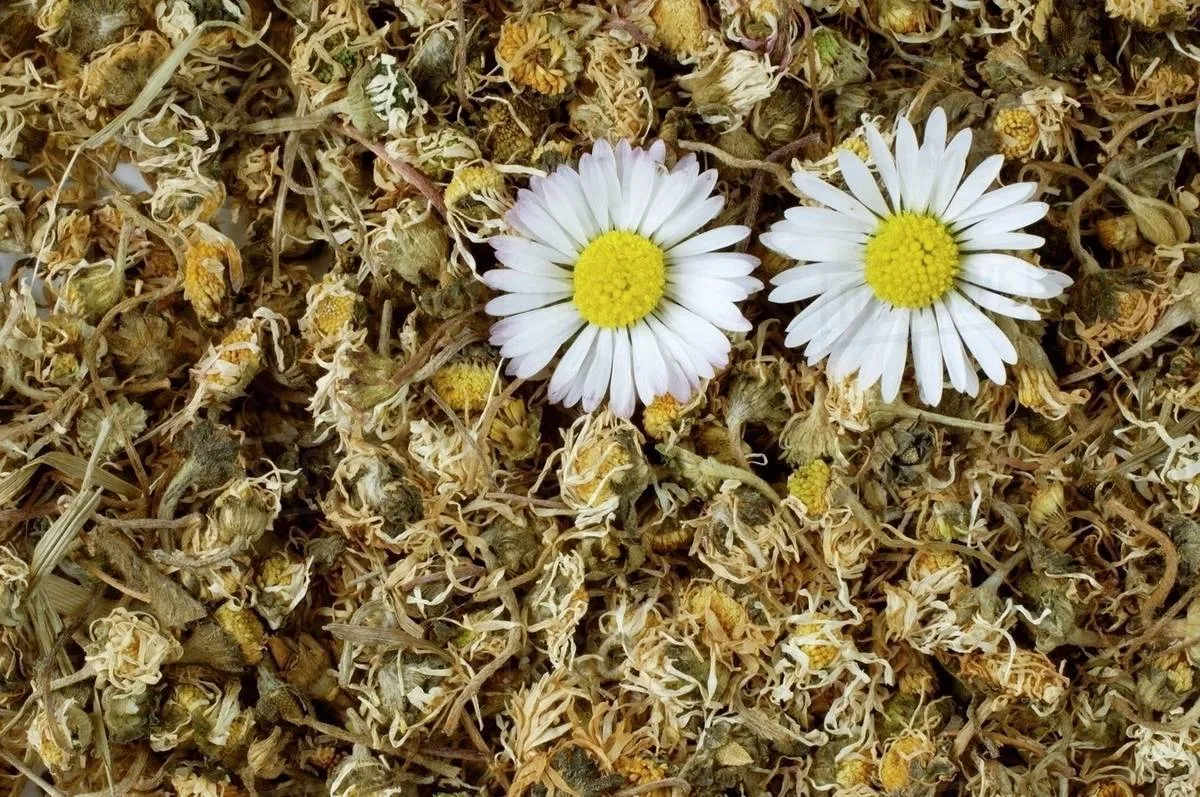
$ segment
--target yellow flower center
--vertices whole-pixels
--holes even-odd
[[[575,267],[573,278],[574,303],[585,320],[603,328],[620,328],[636,323],[657,307],[665,292],[665,252],[646,237],[628,231],[610,231],[592,240],[580,255]]]
[[[946,225],[930,215],[906,212],[891,217],[882,222],[877,233],[867,242],[865,260],[865,278],[877,297],[897,307],[916,308],[929,306],[950,289],[960,268],[960,258],[958,246]]]

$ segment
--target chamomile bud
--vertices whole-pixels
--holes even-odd
[[[9,545],[0,546],[0,626],[15,627],[25,622],[24,604],[28,593],[30,573],[29,564]]]
[[[921,779],[924,769],[933,759],[935,752],[934,744],[924,732],[911,728],[901,734],[888,743],[878,764],[877,777],[882,788],[889,794],[900,794]]]
[[[796,469],[787,480],[787,487],[789,495],[801,502],[807,515],[814,517],[824,514],[829,509],[828,492],[831,481],[831,470],[828,463],[820,459],[815,459]]]
[[[299,324],[300,331],[312,346],[317,347],[338,337],[343,331],[361,321],[365,314],[365,307],[361,294],[343,277],[329,274],[320,282],[313,285],[306,295],[307,309]]]
[[[449,239],[442,224],[427,204],[416,200],[403,200],[395,207],[383,212],[380,226],[369,233],[363,265],[364,271],[385,282],[396,278],[410,285],[421,285],[435,280],[445,267],[449,252]],[[366,275],[360,272],[360,278]]]
[[[131,105],[145,87],[151,74],[168,55],[171,48],[166,39],[155,31],[144,31],[137,35],[106,48],[95,54],[83,71],[81,81],[81,99],[86,103],[98,103],[112,107],[123,107]]]
[[[112,259],[106,259],[91,263],[84,261],[71,269],[63,288],[60,299],[62,307],[68,312],[75,314],[93,323],[97,321],[121,299],[125,285],[124,271],[118,267]]]
[[[993,121],[993,129],[998,139],[998,150],[1008,158],[1021,158],[1030,156],[1039,138],[1040,130],[1037,119],[1029,109],[1024,107],[1012,107],[998,110]]]
[[[217,608],[213,615],[220,627],[236,642],[244,660],[249,665],[255,665],[262,660],[264,648],[267,642],[267,636],[262,624],[252,610],[233,601],[229,601]]]
[[[80,443],[84,445],[88,451],[96,451],[95,446],[99,441],[100,431],[105,419],[109,421],[111,427],[102,447],[96,454],[102,461],[106,461],[124,450],[126,444],[140,436],[147,427],[148,415],[144,407],[140,404],[132,402],[124,396],[119,396],[110,402],[109,409],[98,406],[91,406],[81,411],[76,421],[76,430]]]
[[[233,241],[219,231],[204,223],[197,223],[188,228],[186,235],[187,242],[184,267],[184,293],[198,316],[206,323],[215,324],[224,317],[224,305],[228,296],[228,284],[230,275],[240,273],[242,268],[241,254]]]
[[[256,592],[253,599],[254,607],[273,630],[280,628],[286,618],[300,603],[307,593],[311,578],[307,560],[297,558],[283,551],[279,551],[268,556],[259,563],[255,576]]]
[[[48,711],[42,701],[38,701],[28,724],[27,741],[32,749],[52,772],[65,773],[84,765],[87,760],[87,752],[91,747],[93,727],[92,719],[75,697],[57,696],[51,702],[52,709]]]
[[[621,507],[628,507],[648,486],[649,470],[641,448],[641,436],[634,426],[606,411],[581,417],[568,432],[559,473],[559,482],[563,500],[578,513],[577,525],[589,525],[611,519]]]
[[[139,694],[161,681],[163,666],[179,657],[181,649],[177,639],[161,630],[158,623],[152,616],[133,612],[119,607],[94,621],[89,628],[90,642],[85,646],[86,660],[96,671],[96,684],[101,687],[110,684],[116,689],[127,694]]]
[[[1105,218],[1097,221],[1096,226],[1097,234],[1102,245],[1107,249],[1120,252],[1126,252],[1136,249],[1141,243],[1141,239],[1136,218],[1131,214]]]
[[[699,54],[707,47],[711,29],[705,4],[702,0],[655,0],[649,16],[655,25],[655,39],[659,45],[680,60],[686,59]]]

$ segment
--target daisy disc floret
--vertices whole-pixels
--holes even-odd
[[[646,149],[599,141],[575,168],[563,165],[547,178],[534,177],[505,218],[513,233],[490,239],[501,267],[482,274],[483,282],[502,294],[487,304],[487,313],[504,317],[492,326],[491,340],[509,360],[508,373],[530,379],[555,361],[547,393],[552,401],[593,411],[608,396],[612,411],[629,418],[639,399],[644,405],[665,394],[685,403],[701,384],[727,363],[730,343],[724,332],[744,332],[752,328],[736,305],[762,286],[751,274],[759,262],[755,256],[722,250],[748,237],[747,226],[723,226],[699,233],[721,210],[725,199],[712,193],[718,176],[713,169],[702,173],[694,156],[682,157],[670,171],[663,164],[666,150],[661,141]]]
[[[940,107],[929,116],[922,145],[908,119],[899,119],[894,155],[877,128],[865,126],[866,139],[883,191],[859,155],[843,148],[837,158],[849,194],[799,170],[792,176],[795,186],[819,205],[792,208],[761,239],[766,247],[802,263],[775,276],[770,300],[783,303],[812,300],[787,326],[786,346],[803,346],[810,365],[827,358],[830,378],[840,381],[857,370],[859,387],[865,390],[880,381],[886,402],[898,396],[910,348],[920,397],[927,405],[939,404],[947,375],[955,390],[975,396],[979,386],[976,363],[995,384],[1006,382],[1005,364],[1016,363],[1017,351],[988,313],[1037,321],[1037,310],[1013,298],[1042,299],[1057,297],[1073,281],[1065,275],[1033,265],[1007,252],[1037,249],[1045,240],[1020,230],[1044,217],[1049,206],[1032,200],[1037,183],[1019,183],[988,191],[1000,173],[1004,156],[990,156],[967,175],[966,164],[972,141],[971,130],[962,130],[947,143],[947,118]]]

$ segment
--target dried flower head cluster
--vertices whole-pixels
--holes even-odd
[[[0,0],[0,784],[11,794],[702,797],[733,795],[1186,797],[1200,784],[1200,142],[1196,137],[1200,4],[1192,0],[642,0],[574,3],[425,0]]]

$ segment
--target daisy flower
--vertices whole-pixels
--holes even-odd
[[[723,332],[744,332],[752,328],[736,304],[763,286],[750,275],[759,262],[754,256],[720,250],[745,239],[750,231],[746,226],[723,226],[696,234],[722,210],[724,197],[711,195],[718,176],[713,169],[702,173],[694,156],[684,157],[669,172],[663,165],[665,147],[661,141],[646,149],[598,141],[576,169],[561,165],[551,176],[533,178],[504,219],[514,233],[489,239],[502,266],[484,273],[481,280],[503,294],[486,304],[488,314],[504,317],[492,326],[491,341],[509,361],[508,373],[526,379],[541,372],[565,348],[553,369],[548,388],[549,400],[593,411],[608,393],[612,412],[624,418],[632,414],[638,398],[644,405],[667,392],[682,402],[726,363],[731,344]]]
[[[1037,184],[1019,183],[988,191],[1005,161],[999,154],[988,158],[964,178],[972,131],[963,130],[947,143],[947,116],[939,107],[929,116],[922,147],[909,120],[899,120],[895,158],[877,129],[868,124],[864,129],[869,149],[886,192],[886,197],[860,157],[844,149],[837,156],[849,194],[799,170],[792,176],[796,188],[822,206],[793,208],[760,239],[766,247],[803,263],[776,276],[770,300],[783,303],[815,298],[787,326],[786,346],[802,345],[810,365],[829,356],[828,374],[838,381],[857,370],[859,386],[865,390],[882,379],[882,397],[889,402],[898,395],[910,347],[921,400],[932,406],[940,402],[946,373],[954,389],[975,396],[979,386],[975,363],[997,385],[1006,382],[1005,364],[1016,363],[1016,349],[985,311],[1018,319],[1038,320],[1035,308],[1009,297],[1056,298],[1073,281],[1063,274],[1041,268],[1004,252],[1037,249],[1045,239],[1019,231],[1044,217],[1049,206],[1032,200]]]

